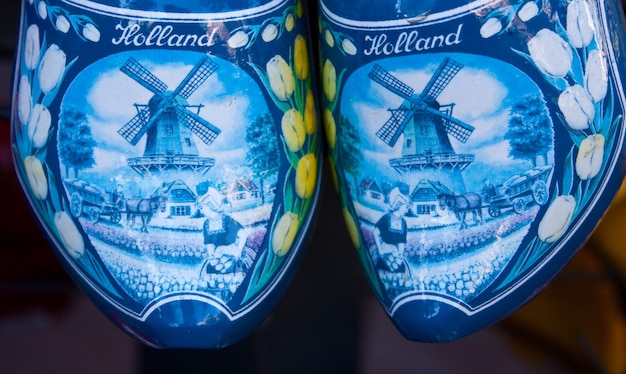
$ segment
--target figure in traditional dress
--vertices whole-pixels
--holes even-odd
[[[406,267],[404,257],[404,252],[407,240],[407,225],[404,217],[408,212],[410,200],[409,197],[400,192],[399,188],[395,187],[389,194],[388,198],[389,206],[389,212],[382,216],[375,225],[374,232],[374,238],[378,253],[378,259],[376,265],[379,269],[394,272],[406,272]]]

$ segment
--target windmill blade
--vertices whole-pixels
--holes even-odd
[[[126,63],[119,69],[124,73],[155,94],[161,94],[167,90],[168,86],[160,80],[147,69],[136,60],[131,57],[126,61]]]
[[[442,118],[444,127],[447,133],[451,135],[458,140],[463,143],[465,143],[475,128],[468,124],[431,107],[425,106],[423,109],[428,111]]]
[[[194,134],[200,138],[205,144],[210,145],[221,132],[221,130],[189,110],[178,107],[176,109],[178,117],[180,122],[188,126]]]
[[[175,97],[177,94],[187,99],[207,80],[209,76],[213,74],[219,67],[219,65],[210,60],[209,56],[207,55],[195,65],[185,78],[179,85],[174,92],[172,96]]]
[[[414,111],[401,106],[400,108],[394,110],[390,110],[392,114],[385,124],[376,132],[376,136],[380,138],[384,142],[391,147],[394,147],[398,139],[413,116]]]
[[[150,120],[150,112],[147,107],[140,110],[138,114],[136,115],[119,130],[118,129],[118,134],[119,134],[132,145],[136,145],[139,140],[143,134],[147,131]]]
[[[411,87],[407,85],[392,75],[378,64],[375,64],[372,69],[368,74],[369,78],[378,83],[392,92],[409,101],[415,101],[412,98],[414,91]]]
[[[435,100],[447,86],[454,77],[454,76],[465,66],[451,59],[446,57],[442,63],[439,66],[427,84],[422,93],[422,97],[427,97]]]

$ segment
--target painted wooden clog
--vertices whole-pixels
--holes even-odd
[[[113,322],[145,343],[158,347],[212,348],[225,346],[246,337],[269,313],[278,300],[295,270],[315,209],[319,187],[321,144],[319,140],[306,19],[301,0],[241,0],[222,2],[160,0],[144,2],[101,0],[23,0],[13,91],[12,138],[16,170],[28,200],[60,260],[75,281]]]
[[[497,0],[453,1],[411,0],[352,2],[320,0],[319,36],[321,45],[322,115],[344,217],[361,261],[375,294],[400,331],[409,339],[428,342],[453,341],[504,318],[529,300],[568,262],[590,234],[612,200],[624,176],[624,44],[624,21],[620,3],[615,0]]]

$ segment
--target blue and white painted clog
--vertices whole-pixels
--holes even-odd
[[[306,21],[301,0],[241,0],[222,2],[157,0],[144,3],[106,0],[23,0],[13,92],[12,137],[16,171],[29,201],[60,260],[76,282],[110,319],[139,340],[156,347],[213,348],[228,345],[245,337],[270,313],[294,273],[315,208],[319,187],[321,143],[316,120],[316,107]]]
[[[580,0],[368,1],[366,6],[334,0],[321,0],[319,27],[322,56],[322,114],[344,216],[360,258],[375,294],[400,331],[409,339],[428,342],[453,341],[504,318],[534,296],[567,263],[594,229],[624,178],[624,65],[624,20],[618,0]]]

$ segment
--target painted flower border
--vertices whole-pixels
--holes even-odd
[[[570,231],[572,225],[596,198],[596,192],[609,170],[608,159],[617,139],[617,132],[623,119],[623,114],[618,114],[614,83],[609,75],[607,51],[609,47],[606,40],[602,39],[596,27],[601,24],[597,9],[593,8],[588,0],[573,0],[568,3],[565,15],[566,25],[562,24],[559,14],[550,9],[545,0],[541,0],[536,11],[525,14],[527,18],[517,16],[519,21],[526,22],[543,12],[554,19],[554,29],[543,28],[534,33],[527,43],[527,51],[512,50],[533,65],[548,84],[560,92],[557,102],[559,112],[555,115],[573,142],[563,164],[563,178],[557,183],[548,206],[538,225],[536,237],[524,248],[518,249],[522,254],[508,275],[498,286],[498,291],[506,287],[531,268],[548,253],[558,248],[559,240]],[[533,1],[521,1],[514,5],[521,10]],[[497,9],[483,21],[484,28],[497,13]],[[512,21],[503,30],[514,26]]]
[[[114,296],[119,297],[101,265],[86,248],[82,235],[75,220],[70,213],[70,209],[63,197],[64,193],[58,189],[59,184],[47,163],[49,141],[56,127],[49,106],[55,99],[66,75],[78,59],[78,56],[68,62],[66,52],[56,44],[48,43],[45,35],[36,23],[24,23],[18,56],[16,74],[17,86],[13,129],[15,162],[17,171],[29,192],[30,200],[38,216],[50,230],[63,252],[65,258],[81,268],[83,272],[92,276]],[[23,5],[34,7],[36,16],[42,20],[50,19],[56,29],[64,33],[68,31],[59,21],[60,17],[66,17],[76,30],[84,30],[83,36],[79,33],[81,40],[95,42],[99,41],[99,32],[94,24],[88,17],[72,14],[57,7],[51,6],[44,0],[35,0]]]
[[[296,239],[303,229],[317,193],[320,166],[318,160],[321,147],[318,128],[317,107],[308,40],[303,33],[297,33],[286,55],[278,54],[269,59],[264,67],[250,63],[276,107],[282,114],[280,125],[280,135],[283,153],[289,163],[282,187],[284,204],[279,205],[274,219],[270,224],[268,249],[260,254],[255,266],[252,270],[251,279],[242,302],[244,303],[255,298],[275,277],[296,243]],[[257,25],[246,25],[232,30],[227,44],[234,49],[248,49],[259,40],[266,43],[279,42],[283,36],[296,30],[296,23],[303,23],[303,4],[300,0],[285,8],[280,16],[269,18]]]

